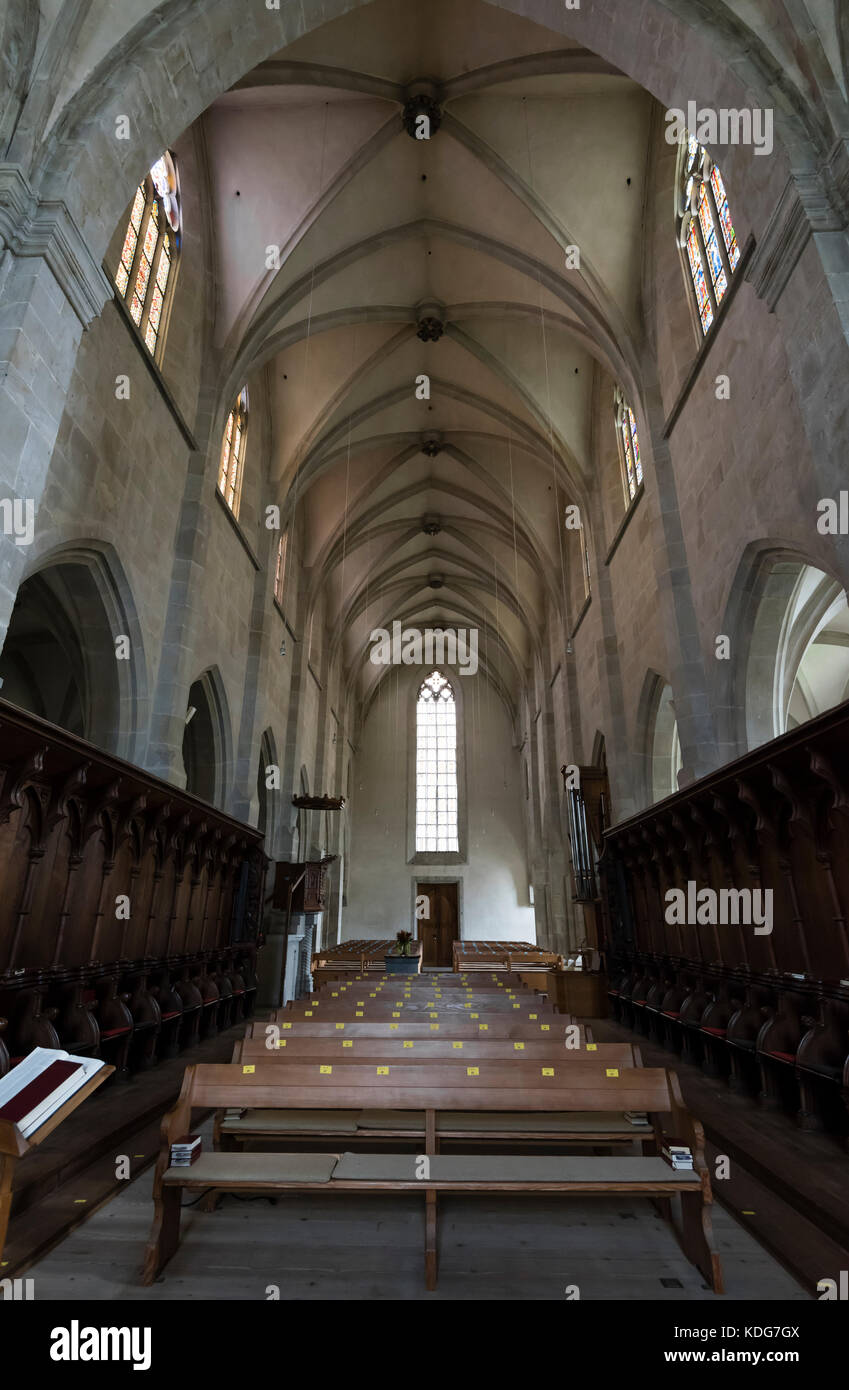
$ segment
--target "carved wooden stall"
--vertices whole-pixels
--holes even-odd
[[[707,1074],[726,1077],[731,1088],[757,1095],[762,1105],[789,1109],[804,1128],[827,1127],[846,1135],[849,1077],[849,704],[843,704],[607,831],[602,864],[613,1012],[619,1019],[703,1067]],[[737,891],[771,892],[772,930],[743,921],[747,901]],[[690,895],[690,907],[678,921],[666,898],[673,888]],[[716,913],[708,896],[693,897],[707,888],[716,893]]]
[[[39,719],[0,700],[0,1015],[8,1021],[0,1048],[0,1074],[7,1051],[13,1062],[38,1044],[106,1058],[121,1075],[168,1055],[250,1014],[256,987],[255,960],[266,862],[259,833],[185,793]]]

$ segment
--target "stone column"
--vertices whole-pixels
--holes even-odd
[[[16,596],[27,562],[27,545],[16,540],[13,523],[15,512],[21,520],[37,513],[61,420],[81,335],[112,295],[112,287],[100,266],[94,261],[63,201],[39,202],[19,166],[0,165],[0,501],[6,503],[0,514],[0,648],[5,638]]]
[[[682,527],[675,474],[668,442],[663,435],[663,409],[654,361],[646,360],[644,374],[646,412],[645,427],[640,419],[641,439],[650,438],[656,487],[648,489],[644,502],[652,509],[651,520],[652,547],[657,581],[658,611],[663,626],[669,665],[668,678],[672,687],[682,758],[682,786],[708,774],[720,764],[714,717],[693,596],[685,538]]]

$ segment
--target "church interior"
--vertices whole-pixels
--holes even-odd
[[[849,7],[837,0],[125,0],[2,0],[0,11],[0,1299],[133,1308],[197,1301],[616,1301],[705,1309],[849,1299]]]

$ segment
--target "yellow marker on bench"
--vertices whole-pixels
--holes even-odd
[[[255,1073],[255,1065],[244,1065],[243,1068],[243,1074],[251,1074]]]

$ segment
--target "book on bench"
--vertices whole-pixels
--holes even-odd
[[[75,1056],[63,1050],[36,1047],[0,1082],[0,1118],[16,1125],[25,1139],[43,1124],[95,1074],[106,1064],[100,1059]]]
[[[676,1170],[693,1170],[694,1164],[692,1152],[688,1146],[676,1143],[671,1140],[667,1139],[661,1150],[662,1157]]]
[[[172,1167],[190,1166],[200,1157],[202,1149],[202,1140],[200,1135],[185,1135],[172,1143],[170,1162]]]
[[[650,1123],[647,1112],[626,1111],[623,1116],[630,1123],[635,1126],[648,1127]]]

